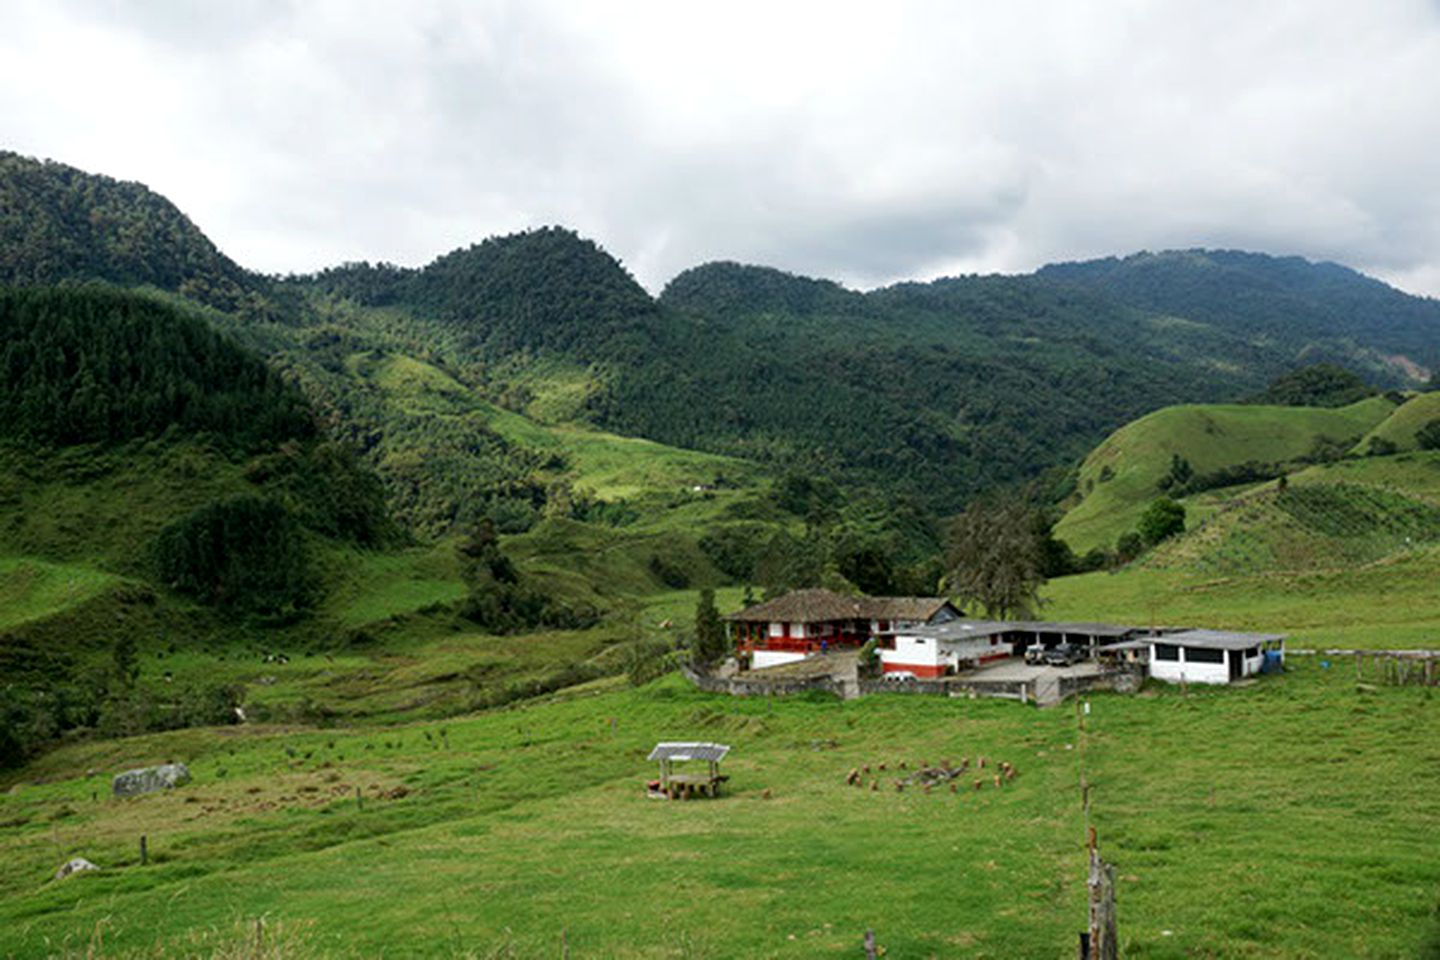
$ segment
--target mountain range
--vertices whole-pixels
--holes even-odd
[[[1175,251],[1049,266],[1029,275],[957,277],[861,292],[764,267],[719,261],[684,271],[652,297],[600,246],[558,226],[487,240],[416,269],[356,262],[303,276],[261,276],[234,263],[171,203],[145,187],[7,153],[0,155],[0,284],[35,285],[92,281],[150,289],[192,307],[260,353],[311,397],[332,433],[355,444],[379,472],[402,519],[425,534],[443,533],[487,513],[507,516],[543,508],[557,482],[575,474],[564,450],[541,450],[495,427],[499,407],[539,426],[598,430],[753,462],[774,474],[824,478],[860,495],[910,498],[934,514],[954,511],[978,491],[1074,464],[1103,436],[1125,422],[1171,403],[1240,399],[1296,365],[1323,360],[1344,363],[1381,387],[1416,386],[1440,361],[1440,301],[1410,296],[1340,265],[1230,251]],[[484,405],[479,414],[442,421],[405,410],[373,372],[398,357],[439,373]]]

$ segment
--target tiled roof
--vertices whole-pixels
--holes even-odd
[[[738,621],[789,622],[818,622],[853,619],[914,620],[925,621],[937,614],[949,601],[942,597],[851,597],[820,588],[796,590],[729,615],[726,619]]]

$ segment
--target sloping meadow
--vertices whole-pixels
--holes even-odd
[[[189,949],[207,955],[285,931],[284,956],[524,956],[557,955],[632,957],[854,956],[868,927],[892,957],[1070,957],[1085,915],[1081,775],[1092,785],[1092,817],[1105,857],[1117,865],[1124,956],[1410,956],[1430,933],[1440,874],[1440,715],[1425,688],[1358,688],[1346,666],[1297,657],[1289,674],[1235,689],[1095,697],[1082,734],[1074,710],[918,697],[746,700],[701,695],[673,676],[633,691],[607,681],[554,700],[447,721],[364,733],[291,730],[194,731],[62,749],[24,772],[22,784],[0,798],[6,875],[0,879],[0,953],[117,956]],[[732,744],[722,798],[672,803],[646,799],[647,753],[657,740],[695,738]],[[196,782],[173,792],[120,802],[107,797],[108,775],[129,765],[184,759]],[[920,765],[956,764],[971,764],[957,791],[895,787]],[[79,854],[103,869],[61,882],[49,879],[57,865]],[[1019,772],[997,787],[992,774],[1003,760]],[[139,835],[149,836],[150,863],[138,864]]]

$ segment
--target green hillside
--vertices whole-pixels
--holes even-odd
[[[1245,405],[1184,405],[1158,410],[1116,431],[1084,459],[1077,478],[1079,500],[1056,526],[1056,535],[1079,553],[1095,547],[1112,547],[1120,535],[1132,529],[1146,505],[1162,493],[1160,484],[1170,471],[1173,457],[1183,457],[1198,476],[1249,462],[1276,463],[1346,451],[1360,437],[1390,416],[1396,405],[1387,397],[1373,397],[1339,409]]]
[[[1388,417],[1367,433],[1355,447],[1355,452],[1363,454],[1370,451],[1373,440],[1377,438],[1386,444],[1393,444],[1394,450],[1405,451],[1417,449],[1416,432],[1431,423],[1440,420],[1440,391],[1415,395],[1409,398]]]
[[[1118,572],[1094,573],[1054,580],[1046,587],[1046,617],[1083,620],[1095,619],[1142,624],[1192,624],[1287,633],[1297,645],[1366,648],[1434,647],[1440,632],[1440,609],[1435,602],[1435,584],[1440,581],[1440,452],[1349,459],[1310,466],[1289,474],[1283,488],[1275,481],[1212,491],[1183,500],[1195,521],[1183,535],[1160,546]]]

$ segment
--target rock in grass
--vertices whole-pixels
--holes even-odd
[[[56,871],[55,880],[62,880],[76,873],[88,871],[94,871],[99,869],[96,865],[86,859],[77,857],[65,863]]]
[[[112,791],[116,797],[128,797],[180,786],[191,783],[191,776],[186,766],[182,762],[151,767],[136,769],[124,772],[115,776],[112,783]]]

